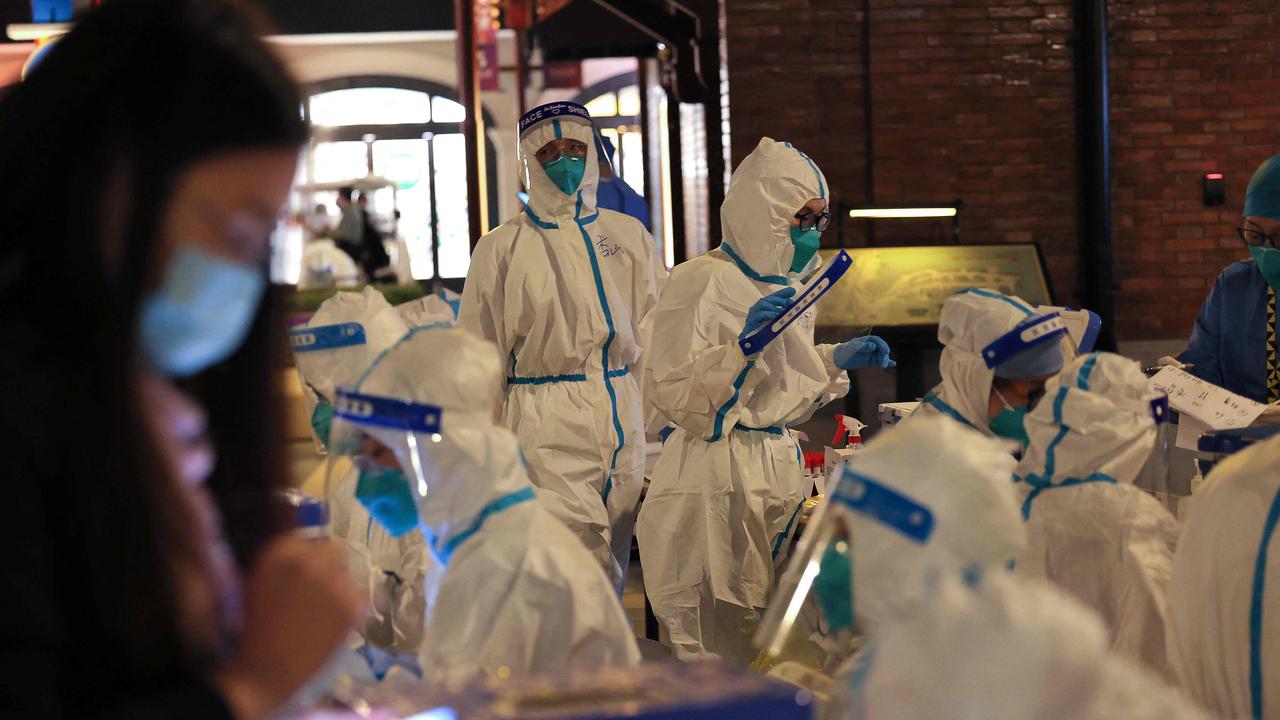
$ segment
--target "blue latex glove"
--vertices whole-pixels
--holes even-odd
[[[743,339],[760,327],[772,321],[782,314],[796,293],[795,289],[788,287],[764,297],[754,303],[748,312],[743,331],[739,334],[739,339]]]
[[[851,370],[872,367],[890,368],[897,365],[890,357],[891,350],[887,342],[878,336],[868,335],[868,336],[856,338],[837,346],[833,354],[833,360],[838,367],[847,370]]]

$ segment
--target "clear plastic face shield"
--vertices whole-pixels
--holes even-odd
[[[821,650],[832,650],[833,645],[851,653],[854,640],[862,634],[857,622],[855,595],[857,572],[854,561],[855,527],[858,521],[872,520],[897,533],[909,541],[922,545],[928,542],[934,527],[934,515],[927,507],[846,465],[807,527],[770,603],[754,641],[763,653],[758,663],[767,669],[786,659],[805,663],[806,657],[821,664]]]
[[[1071,337],[1064,320],[1057,311],[1044,314],[1031,317],[983,348],[982,355],[985,365],[994,371],[996,378],[1020,384],[1038,381],[1038,386],[1029,389],[1025,396],[1000,397],[1009,411],[1030,412],[1044,396],[1044,384],[1077,357],[1078,349]],[[1001,393],[994,386],[992,392]]]
[[[326,397],[314,384],[332,378],[321,378],[316,375],[331,374],[337,363],[335,358],[340,350],[365,345],[367,341],[364,327],[360,323],[351,322],[346,323],[294,329],[289,332],[289,339],[301,380],[310,392],[304,394],[309,405],[311,425],[321,445],[327,445],[333,416],[333,398]],[[325,373],[325,366],[329,366],[329,373]]]
[[[536,198],[545,193],[572,198],[584,181],[595,182],[598,178],[598,136],[589,113],[583,106],[568,101],[545,104],[530,110],[518,122],[521,147],[519,155],[521,181],[530,195]]]
[[[1029,319],[984,347],[982,353],[983,359],[988,368],[995,369],[1008,366],[1016,358],[1023,378],[1054,374],[1075,359],[1078,350],[1071,340],[1064,321],[1058,313],[1053,312]],[[1054,362],[1050,353],[1045,352],[1049,343],[1056,343],[1061,351],[1061,362]],[[1057,369],[1052,369],[1046,363],[1057,365]],[[1031,353],[1037,349],[1040,353]]]
[[[395,538],[418,527],[418,506],[428,495],[430,480],[423,461],[424,445],[441,442],[441,411],[439,407],[357,392],[349,388],[339,388],[336,392],[333,423],[329,443],[330,457],[326,485],[326,497],[330,497],[349,474],[355,473],[354,495],[371,516]]]

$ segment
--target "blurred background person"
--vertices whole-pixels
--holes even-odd
[[[15,513],[4,525],[5,562],[0,581],[9,608],[0,624],[0,713],[25,717],[262,718],[274,713],[328,660],[355,621],[359,605],[336,549],[289,535],[274,496],[285,475],[275,453],[282,443],[270,369],[282,322],[267,287],[268,243],[306,138],[297,93],[247,18],[219,1],[117,0],[86,14],[0,106],[0,171],[25,179],[0,198],[0,316],[6,336],[3,474]],[[57,268],[65,285],[52,292],[46,283],[50,268]]]

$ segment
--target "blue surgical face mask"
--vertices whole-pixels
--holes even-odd
[[[837,540],[827,547],[820,560],[819,573],[813,583],[817,601],[827,621],[831,632],[836,632],[843,629],[853,629],[855,625],[852,567],[852,552],[848,542],[844,540]]]
[[[820,247],[820,232],[816,229],[802,230],[797,226],[790,228],[790,237],[795,249],[790,270],[795,273],[803,270]]]
[[[311,425],[317,436],[324,445],[328,445],[331,427],[334,416],[334,409],[332,405],[326,401],[320,399],[313,412],[311,418]]]
[[[1029,438],[1025,425],[1025,420],[1029,412],[1029,408],[1025,406],[1017,408],[1012,407],[1004,398],[1001,393],[993,388],[993,391],[1006,407],[990,421],[989,427],[995,435],[1018,442],[1025,448],[1029,443]]]
[[[583,178],[586,165],[586,158],[562,153],[554,160],[542,166],[553,183],[568,196],[572,196],[577,190]]]
[[[355,496],[375,521],[382,525],[392,537],[398,537],[414,529],[418,524],[417,506],[408,480],[400,469],[373,466],[360,469]]]
[[[265,276],[260,269],[224,258],[189,245],[183,245],[176,250],[165,271],[160,288],[144,299],[140,313],[138,330],[141,347],[152,366],[171,376],[183,377],[195,374],[230,357],[243,343],[252,325],[266,286]]]

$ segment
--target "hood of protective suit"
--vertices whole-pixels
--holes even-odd
[[[817,165],[803,153],[789,144],[765,137],[734,171],[721,209],[722,245],[727,245],[756,275],[782,277],[789,275],[794,252],[790,231],[790,221],[805,204],[814,198],[828,199],[828,185]],[[801,274],[811,272],[822,261],[815,255]]]
[[[355,323],[361,326],[365,339],[364,343],[330,349],[295,353],[296,366],[303,381],[330,403],[335,399],[335,387],[354,383],[377,357],[410,330],[395,308],[377,290],[367,287],[359,293],[341,291],[322,303],[305,326],[312,329],[325,326]]]
[[[502,387],[502,362],[494,345],[458,328],[426,327],[413,330],[374,364],[355,388],[359,393],[436,406],[441,409],[439,437],[413,432],[415,449],[411,448],[405,432],[374,427],[365,430],[394,451],[410,483],[415,479],[415,465],[423,469],[427,484],[425,497],[416,493],[419,518],[429,542],[438,549],[472,526],[494,500],[531,487],[524,472],[516,439],[509,431],[494,424],[492,410],[497,405]]]
[[[1280,497],[1280,438],[1269,439],[1219,462],[1191,500],[1190,512],[1177,548],[1169,594],[1169,620],[1174,641],[1169,657],[1183,686],[1200,703],[1223,717],[1274,717],[1280,706],[1280,607]]]
[[[1106,718],[1204,720],[1209,717],[1179,693],[1125,658],[1108,654],[1106,632],[1097,615],[1047,582],[1025,582],[993,573],[972,584],[953,576],[943,577],[932,591],[924,612],[890,621],[873,636],[873,647],[852,679],[854,692],[869,717],[886,720],[997,718],[1004,720],[1081,720]]]
[[[923,545],[865,514],[853,514],[853,575],[855,607],[860,625],[868,628],[921,595],[925,576],[939,571],[1002,568],[1026,548],[1026,532],[1018,512],[1012,477],[1015,462],[1003,443],[984,436],[950,420],[937,416],[924,416],[880,434],[849,463],[851,468],[928,508],[933,516],[933,530]]]
[[[521,130],[518,151],[519,178],[529,194],[528,208],[537,218],[547,222],[590,216],[595,212],[599,174],[597,145],[591,120],[584,109],[572,103],[548,103],[527,113],[519,122]],[[567,195],[556,186],[536,158],[536,152],[549,142],[559,138],[570,138],[586,143],[587,151],[584,173],[581,182],[573,195]]]
[[[459,300],[449,298],[443,288],[438,295],[430,295],[396,306],[398,312],[410,328],[417,328],[435,325],[447,325],[451,326],[456,324],[456,308]]]
[[[1035,315],[1031,306],[1020,298],[985,289],[971,289],[956,293],[945,302],[941,311],[938,339],[944,345],[939,366],[943,382],[933,391],[935,395],[957,412],[976,429],[990,435],[989,403],[995,369],[988,368],[982,354],[985,347]],[[1064,360],[1074,356],[1069,340],[1063,340]]]
[[[1148,383],[1137,362],[1111,353],[1092,353],[1069,363],[1060,374],[1047,383],[1043,399],[1024,421],[1031,441],[1016,472],[1020,478],[1056,485],[1069,479],[1082,480],[1099,473],[1118,483],[1132,484],[1153,450],[1157,429],[1152,407],[1162,395],[1148,388]]]

